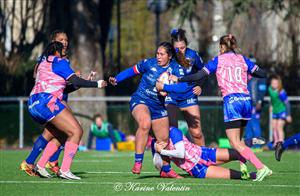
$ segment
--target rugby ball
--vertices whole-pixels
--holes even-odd
[[[169,75],[170,75],[169,72],[165,71],[167,72],[164,72],[159,76],[158,81],[164,82],[162,83],[164,84],[170,84]],[[167,96],[167,92],[161,91],[159,92],[161,96]]]
[[[153,163],[155,167],[158,171],[161,171],[161,169],[163,165],[163,161],[160,154],[156,152],[155,151],[153,158]]]

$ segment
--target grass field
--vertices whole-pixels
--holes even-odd
[[[82,181],[69,181],[56,178],[48,179],[42,179],[38,177],[31,177],[20,171],[18,167],[20,163],[28,153],[28,151],[0,151],[0,196],[13,195],[153,195],[157,194],[164,195],[210,195],[249,195],[253,196],[260,195],[300,195],[300,155],[299,151],[288,151],[283,154],[283,161],[277,162],[274,158],[273,152],[266,152],[258,153],[258,155],[273,171],[273,175],[262,182],[231,180],[199,179],[192,178],[177,168],[175,170],[185,177],[184,179],[160,179],[158,174],[152,165],[151,152],[146,152],[142,173],[141,175],[133,175],[130,171],[133,161],[133,152],[100,152],[96,151],[82,152],[78,153],[73,164],[72,169],[74,173],[82,177]],[[238,162],[233,162],[224,166],[238,169]],[[249,166],[250,170],[254,171],[253,167]],[[175,168],[175,164],[171,165]]]

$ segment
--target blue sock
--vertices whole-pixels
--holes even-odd
[[[50,156],[49,162],[59,161],[58,160],[59,156],[62,150],[64,149],[64,145],[61,145],[58,149],[52,156],[51,158]]]
[[[167,173],[171,170],[171,166],[169,165],[163,165],[161,169],[162,171]]]
[[[293,135],[293,136],[286,139],[283,143],[283,148],[285,149],[289,147],[289,146],[298,145],[296,144],[300,143],[300,132],[299,134]]]
[[[144,154],[145,153],[139,154],[135,153],[135,162],[139,162],[142,163],[143,162]]]
[[[30,164],[34,164],[35,161],[40,154],[44,149],[48,143],[48,142],[41,134],[35,142],[33,146],[32,150],[26,160],[27,163]]]

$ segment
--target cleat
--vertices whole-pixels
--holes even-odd
[[[256,137],[258,138],[252,138],[252,145],[264,145],[266,143],[264,138],[260,137]]]
[[[265,177],[270,176],[271,176],[273,172],[266,166],[263,167],[263,168],[257,171],[256,175],[256,179],[252,180],[255,181],[262,181]]]
[[[32,171],[40,176],[40,177],[45,178],[52,178],[52,176],[48,173],[46,169],[41,167],[37,164],[36,165],[33,169]]]
[[[163,178],[175,178],[179,179],[183,178],[183,177],[179,175],[172,169],[168,172],[161,171],[160,174],[160,176]]]
[[[47,168],[56,175],[57,175],[60,168],[58,165],[58,161],[54,161],[56,162],[47,162],[46,166],[45,167]]]
[[[34,166],[33,164],[28,164],[25,160],[23,161],[22,162],[20,166],[20,170],[25,172],[27,175],[32,176],[36,176],[38,175],[31,170],[35,167]]]
[[[142,167],[142,163],[140,162],[135,162],[134,166],[131,171],[132,171],[133,174],[140,174],[141,172]]]
[[[275,149],[275,157],[278,162],[279,160],[280,162],[281,158],[283,151],[284,151],[282,142],[277,142]]]
[[[66,172],[64,172],[60,169],[58,172],[57,176],[64,179],[73,180],[81,180],[81,177],[79,177],[73,174],[70,170]]]
[[[240,170],[242,174],[241,177],[242,180],[249,180],[250,179],[250,175],[248,171],[248,169],[246,165],[247,164],[242,163],[240,166]]]

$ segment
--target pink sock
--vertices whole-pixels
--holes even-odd
[[[247,160],[249,160],[256,168],[257,169],[262,169],[264,165],[262,163],[256,156],[249,147],[246,147],[240,154]]]
[[[46,164],[49,160],[52,155],[58,150],[58,146],[53,142],[49,142],[46,147],[43,153],[43,154],[37,164],[41,167],[44,168]]]
[[[61,167],[61,169],[64,173],[65,172],[69,171],[73,160],[73,158],[75,155],[77,151],[78,147],[78,145],[74,143],[67,141],[65,144],[65,148],[64,155]]]

